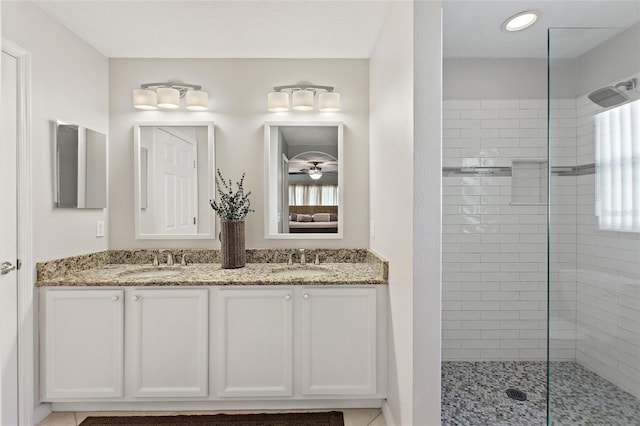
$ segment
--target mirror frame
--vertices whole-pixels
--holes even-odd
[[[215,194],[214,191],[213,178],[215,171],[215,126],[213,121],[181,121],[177,122],[163,121],[154,121],[152,122],[136,122],[133,127],[134,140],[134,214],[135,236],[136,240],[176,240],[205,239],[216,239],[216,226],[215,215],[212,210],[210,222],[210,230],[208,233],[194,234],[142,234],[140,231],[141,190],[140,143],[140,127],[207,127],[207,144],[209,155],[207,161],[209,172],[208,178],[206,184],[210,199],[214,198]]]
[[[264,239],[308,240],[344,239],[344,180],[343,131],[344,123],[341,121],[269,121],[264,123],[264,136],[265,140],[264,145],[264,160],[265,164],[264,171],[264,179],[265,183],[264,192],[264,203],[265,207],[264,222]],[[270,177],[269,162],[272,152],[270,140],[271,127],[291,127],[293,126],[317,127],[318,126],[337,127],[338,133],[338,233],[270,233],[269,228],[269,219],[275,203],[269,198],[270,188]]]

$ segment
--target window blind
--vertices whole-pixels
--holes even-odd
[[[338,205],[338,189],[337,185],[317,185],[295,184],[289,186],[289,204],[294,206],[299,205]]]
[[[640,232],[640,100],[599,113],[595,117],[597,190],[596,209],[599,229],[607,230],[633,232]]]

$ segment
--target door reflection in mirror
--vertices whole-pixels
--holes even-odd
[[[137,141],[135,150],[136,156],[137,179],[136,194],[136,233],[138,239],[157,238],[213,238],[213,217],[207,203],[212,195],[211,178],[213,170],[213,125],[177,125],[173,123],[164,125],[152,125],[141,123],[136,128]]]

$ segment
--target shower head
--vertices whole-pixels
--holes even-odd
[[[588,95],[589,99],[601,107],[606,108],[621,104],[628,100],[629,96],[624,92],[634,89],[636,86],[636,80],[635,78],[628,81],[621,82],[614,86],[610,86],[596,90]]]

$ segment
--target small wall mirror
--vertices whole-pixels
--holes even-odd
[[[343,124],[339,122],[271,122],[265,124],[265,238],[278,239],[339,239],[343,237],[343,173],[342,168],[343,146]]]
[[[213,179],[215,166],[214,141],[214,124],[210,122],[191,122],[169,123],[137,123],[134,127],[134,165],[135,221],[136,239],[213,239],[215,234],[215,216],[208,201],[213,198]]]
[[[55,124],[54,141],[55,163],[55,176],[54,203],[57,208],[72,208],[101,209],[107,206],[107,144],[106,135],[78,125],[65,123],[57,120]]]

